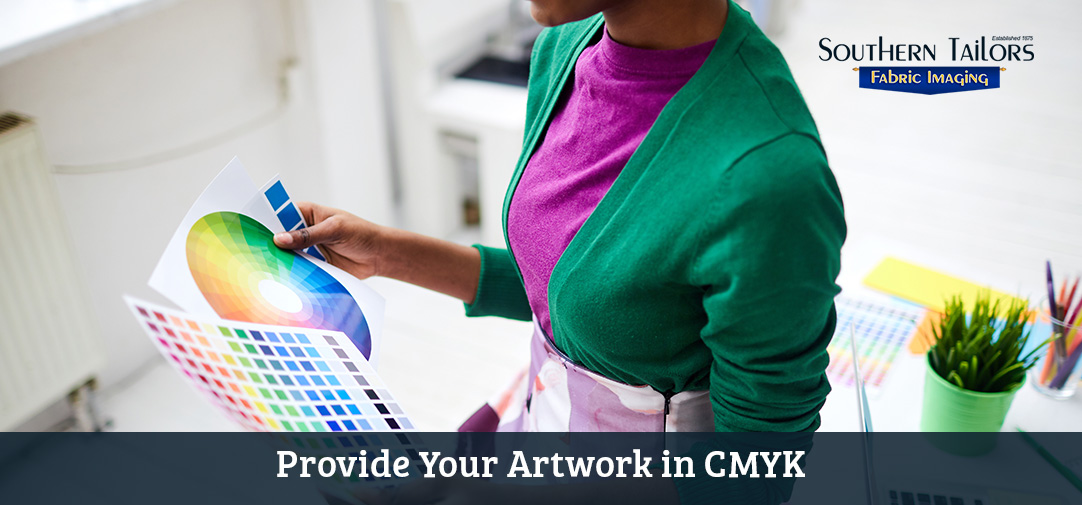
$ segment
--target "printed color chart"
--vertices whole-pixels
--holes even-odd
[[[344,333],[333,331],[263,325],[194,317],[188,314],[125,297],[134,315],[156,346],[183,375],[231,417],[250,430],[319,433],[354,431],[414,431],[414,426],[384,386],[380,378]]]
[[[852,324],[858,340],[858,349],[866,388],[869,394],[878,390],[897,356],[901,352],[909,338],[914,335],[920,320],[924,317],[926,310],[916,306],[897,302],[883,303],[838,296],[835,300],[838,314],[838,320],[833,339],[828,347],[830,363],[827,369],[828,378],[836,385],[854,386],[854,382],[849,328]]]
[[[347,289],[332,276],[304,257],[274,246],[272,232],[253,218],[233,212],[215,212],[202,217],[191,228],[186,241],[187,260],[193,279],[206,300],[220,317],[231,320],[344,331],[366,358],[371,358],[372,339],[364,314]]]

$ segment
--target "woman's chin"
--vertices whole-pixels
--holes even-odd
[[[531,1],[531,16],[540,26],[550,27],[559,25],[566,21],[561,22],[557,16],[555,16],[553,12],[538,5],[537,1]]]
[[[550,27],[581,20],[589,17],[618,2],[607,0],[529,0],[531,4],[531,15],[536,22],[543,26]]]

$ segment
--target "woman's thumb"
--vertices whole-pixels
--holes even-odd
[[[275,244],[280,248],[296,250],[304,248],[329,241],[333,239],[333,223],[328,220],[312,226],[288,232],[283,232],[275,234],[273,238]]]

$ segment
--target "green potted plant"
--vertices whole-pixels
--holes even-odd
[[[946,303],[944,315],[937,327],[933,327],[933,345],[928,353],[921,425],[921,430],[927,432],[995,432],[1000,430],[1015,394],[1025,381],[1027,370],[1033,367],[1045,342],[1026,354],[1022,355],[1030,335],[1028,325],[1030,314],[1024,301],[1015,301],[1001,314],[1000,302],[991,303],[989,294],[983,293],[976,298],[972,310],[968,310],[960,297],[954,297]],[[982,448],[972,447],[960,452],[980,452]]]

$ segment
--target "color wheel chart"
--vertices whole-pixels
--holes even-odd
[[[196,388],[204,392],[232,418],[250,430],[306,433],[328,433],[352,431],[406,431],[416,429],[371,366],[342,332],[273,326],[200,318],[125,297],[130,308],[157,348]]]
[[[186,243],[187,262],[196,285],[215,312],[224,319],[256,323],[341,331],[347,334],[365,358],[372,358],[372,337],[364,314],[348,290],[332,276],[304,257],[281,249],[274,245],[271,231],[253,218],[233,212],[213,212],[197,220],[188,233]]]
[[[895,359],[915,332],[926,311],[923,307],[897,302],[876,302],[839,296],[835,300],[838,316],[838,321],[833,338],[827,349],[830,356],[830,363],[827,369],[827,374],[832,383],[853,386],[854,382],[849,328],[851,324],[858,338],[858,349],[866,388],[869,394],[879,390]]]

